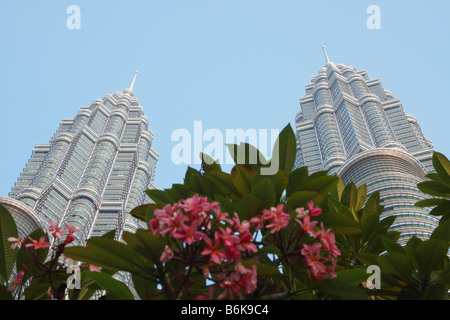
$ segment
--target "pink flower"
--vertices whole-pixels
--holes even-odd
[[[219,228],[221,233],[220,236],[220,238],[223,244],[227,247],[231,247],[240,242],[240,240],[238,236],[234,234],[233,235],[233,230],[231,228],[227,227],[225,231],[223,228]]]
[[[183,230],[182,232],[178,232],[173,234],[173,237],[177,239],[182,239],[184,243],[188,244],[192,244],[194,242],[203,238],[204,234],[200,232],[197,230],[198,224],[198,220],[196,220],[192,222],[191,226],[188,226],[183,224],[182,226]]]
[[[159,229],[160,225],[158,220],[154,218],[149,221],[149,226],[152,234],[154,235],[158,235],[160,234]]]
[[[304,216],[302,220],[295,219],[300,225],[305,232],[311,235],[314,235],[313,227],[314,228],[318,222],[316,221],[311,222],[310,220],[310,216],[306,215],[307,216]]]
[[[321,252],[322,245],[320,243],[316,243],[312,245],[308,245],[304,244],[301,253],[306,259],[308,266],[310,269],[314,277],[318,276],[320,273],[325,272],[326,274],[326,268],[324,264],[322,263],[320,254]]]
[[[29,239],[34,243],[29,243],[24,246],[26,247],[34,247],[35,250],[48,248],[52,245],[44,240],[46,240],[46,238],[47,237],[43,236],[41,237],[40,237],[39,241],[34,240],[29,237]]]
[[[262,215],[258,215],[250,219],[250,224],[252,225],[256,225],[255,230],[256,231],[260,230],[263,226],[264,224],[264,220]]]
[[[236,232],[243,233],[246,231],[248,231],[250,227],[250,223],[246,220],[242,221],[242,224],[239,217],[237,213],[235,211],[234,213],[234,217],[233,217],[231,222],[231,226]]]
[[[196,194],[190,198],[186,199],[183,201],[181,207],[187,212],[191,212],[189,213],[195,214],[206,211],[209,211],[210,207],[207,197],[201,197],[197,194]]]
[[[160,261],[163,262],[167,262],[171,260],[173,258],[174,254],[173,250],[167,245],[166,245],[164,250],[160,258]]]
[[[308,213],[306,213],[304,208],[303,207],[299,207],[298,209],[297,207],[295,211],[298,213],[297,217],[299,218],[303,218],[308,215],[306,214]]]
[[[219,284],[222,289],[223,287],[224,291],[216,298],[219,300],[223,299],[227,296],[229,295],[231,300],[232,299],[234,298],[234,294],[237,294],[238,296],[242,296],[239,285],[234,281],[231,279],[225,279]]]
[[[252,269],[249,269],[245,268],[240,262],[238,263],[237,263],[235,267],[235,271],[242,276],[237,282],[244,291],[248,294],[250,294],[256,290],[257,286],[257,277],[256,266],[252,264]]]
[[[160,219],[160,224],[159,228],[161,234],[170,233],[171,236],[174,236],[174,234],[183,230],[184,221],[186,221],[187,220],[184,214],[179,210],[176,210],[171,216],[167,215],[161,216]]]
[[[89,266],[89,270],[92,272],[101,272],[101,269],[97,266],[90,264]]]
[[[245,293],[249,294],[253,293],[257,287],[257,276],[256,267],[254,264],[251,269],[247,269],[239,261],[235,266],[234,270],[228,278],[221,279],[219,284],[224,290],[218,297],[219,300],[224,298],[229,295],[232,300],[235,294],[242,297],[241,288]]]
[[[59,225],[53,221],[50,220],[49,222],[50,226],[48,229],[48,231],[53,237],[57,239],[61,239],[63,236],[61,229],[57,226]]]
[[[202,238],[209,246],[210,247],[205,249],[200,253],[203,255],[211,255],[211,261],[212,261],[217,264],[221,264],[226,257],[225,253],[223,250],[219,249],[221,244],[219,232],[215,232],[214,239],[215,237],[215,242],[213,243],[211,239],[207,237]]]
[[[287,214],[283,212],[284,206],[283,204],[279,204],[276,208],[272,206],[271,210],[263,209],[263,219],[270,223],[265,227],[269,229],[271,234],[278,232],[282,229],[286,228],[291,218],[290,215]]]
[[[23,243],[23,241],[20,236],[19,238],[10,237],[7,239],[9,242],[13,242],[11,246],[11,249],[14,249],[21,246]]]
[[[222,212],[219,210],[215,210],[217,211],[214,211],[216,215],[216,220],[217,222],[226,221],[228,222],[230,220],[226,219],[227,218],[229,214],[226,212]]]
[[[68,223],[66,222],[64,222],[64,224],[67,229],[70,235],[71,234],[72,234],[79,231],[81,230],[76,229]]]
[[[22,280],[23,282],[24,271],[20,271],[14,276],[12,285],[7,288],[8,291],[13,291],[15,288],[23,285]]]
[[[308,210],[308,214],[311,216],[317,216],[321,214],[323,210],[318,207],[314,207],[314,205],[313,201],[311,201],[307,203]]]
[[[335,242],[335,237],[333,233],[332,233],[330,229],[324,230],[323,222],[322,224],[321,222],[321,227],[322,229],[318,231],[315,235],[316,238],[320,239],[320,240],[323,244],[324,247],[329,254],[335,257],[339,256],[341,254],[340,250],[336,247]]]
[[[226,259],[231,261],[232,260],[237,261],[235,260],[239,260],[242,258],[242,254],[239,252],[238,247],[239,246],[227,246],[225,251],[226,255]]]
[[[254,240],[252,235],[249,231],[245,231],[239,235],[240,242],[238,245],[239,249],[247,250],[248,253],[257,252],[258,250],[256,246],[253,242]]]

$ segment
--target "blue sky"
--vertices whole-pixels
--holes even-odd
[[[194,122],[201,119],[204,129],[215,128],[225,133],[226,129],[281,129],[289,123],[294,124],[294,118],[299,109],[298,98],[304,95],[304,85],[325,65],[321,45],[326,45],[329,57],[333,62],[356,66],[357,70],[365,69],[371,78],[380,78],[384,87],[403,102],[404,110],[417,118],[425,135],[432,140],[436,150],[450,156],[449,132],[450,108],[448,93],[450,86],[450,0],[436,0],[425,2],[370,0],[319,1],[281,0],[187,0],[69,1],[22,1],[0,1],[0,65],[2,96],[1,104],[2,118],[1,126],[0,195],[6,196],[28,160],[35,144],[48,143],[62,118],[74,117],[79,108],[107,94],[127,89],[135,70],[140,70],[134,90],[149,119],[149,127],[155,134],[153,146],[160,153],[155,182],[161,189],[182,181],[187,165],[176,165],[171,160],[171,150],[177,143],[170,140],[172,132],[180,127],[192,131]],[[81,8],[81,30],[69,30],[66,25],[67,7],[73,4]],[[365,23],[370,15],[365,12],[369,5],[378,5],[381,10],[381,30],[369,30]]]

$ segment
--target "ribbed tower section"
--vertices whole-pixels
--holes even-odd
[[[115,230],[116,239],[120,239],[124,231],[134,232],[138,227],[143,227],[139,221],[128,214],[134,207],[149,201],[143,191],[156,188],[153,182],[156,165],[159,155],[152,147],[153,133],[148,129],[149,122],[132,89],[134,78],[131,87],[121,92],[115,92],[95,101],[89,106],[81,107],[73,119],[63,119],[57,131],[49,143],[44,145],[36,145],[26,166],[9,195],[9,198],[3,197],[0,202],[17,207],[15,217],[30,215],[29,224],[36,224],[20,228],[24,233],[36,227],[47,227],[50,220],[62,224],[67,222],[79,230],[75,244],[84,245],[87,239],[94,236],[100,236],[108,231]]]
[[[358,186],[366,183],[369,195],[376,191],[380,191],[381,203],[385,208],[382,218],[392,215],[398,217],[391,229],[401,232],[400,243],[404,243],[413,235],[423,238],[429,237],[438,223],[438,219],[430,215],[428,209],[414,207],[414,203],[427,197],[417,189],[417,183],[423,181],[426,174],[433,171],[432,163],[433,145],[422,133],[420,126],[414,117],[404,113],[400,100],[393,97],[391,93],[383,88],[380,79],[370,79],[365,71],[357,71],[354,67],[341,64],[336,65],[330,61],[325,53],[327,63],[318,73],[311,78],[311,83],[305,86],[306,95],[300,98],[301,111],[297,114],[295,119],[297,142],[297,150],[296,167],[307,166],[310,172],[325,170],[340,175],[345,184],[353,182]]]

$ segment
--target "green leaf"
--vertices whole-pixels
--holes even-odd
[[[450,220],[448,220],[441,224],[435,229],[430,237],[430,239],[440,239],[445,241],[449,243],[450,241]]]
[[[173,199],[171,199],[169,195],[165,191],[157,189],[153,189],[149,190],[146,190],[145,192],[155,203],[159,204],[163,204],[174,203]]]
[[[358,201],[358,190],[353,182],[352,182],[348,184],[347,184],[344,190],[342,195],[341,202],[344,206],[351,207],[356,209]]]
[[[225,196],[234,199],[238,199],[242,196],[239,191],[235,186],[231,178],[230,174],[220,171],[212,171],[205,174],[206,180],[213,184],[215,188]]]
[[[445,199],[437,198],[428,198],[430,199],[425,199],[417,202],[416,201],[415,206],[420,207],[433,207],[438,205],[446,201]]]
[[[356,258],[361,262],[366,265],[375,265],[379,262],[377,262],[378,255],[376,254],[366,252],[356,253]]]
[[[144,204],[137,207],[131,210],[130,214],[135,217],[141,220],[142,221],[147,222],[153,218],[155,217],[153,213],[155,209],[159,209],[163,208],[164,204],[159,204],[151,203],[149,204]]]
[[[362,184],[357,190],[357,197],[355,209],[357,211],[363,208],[365,202],[367,197],[367,189],[366,185]]]
[[[351,285],[358,285],[358,284],[366,282],[369,276],[370,276],[367,272],[367,268],[352,268],[354,269],[350,269],[342,270],[336,273],[337,275],[337,279],[343,282],[347,283]]]
[[[16,225],[13,218],[9,212],[4,206],[0,205],[0,270],[0,283],[1,283],[9,279],[12,270],[15,263],[18,250],[11,249],[12,243],[8,241],[8,237],[18,238],[18,233]]]
[[[159,293],[160,293],[160,290],[158,290],[156,281],[148,280],[150,279],[143,278],[135,274],[132,274],[132,279],[135,291],[141,299],[142,300],[147,300],[155,296]]]
[[[231,156],[235,163],[236,164],[245,164],[250,166],[256,169],[260,168],[263,165],[268,163],[264,156],[260,153],[258,149],[251,145],[250,144],[241,142],[239,145],[233,144],[228,144],[226,145]]]
[[[250,193],[252,182],[257,173],[256,169],[255,169],[250,166],[242,164],[236,164],[231,171],[231,179],[235,186],[239,191],[243,195]]]
[[[120,242],[109,239],[99,238],[92,238],[88,240],[88,247],[83,247],[77,246],[65,248],[64,255],[73,259],[76,261],[80,261],[102,267],[134,273],[146,275],[148,271],[144,260],[141,255],[124,244]]]
[[[324,200],[324,196],[315,191],[297,191],[288,198],[287,203],[290,208],[293,209],[300,207],[302,207],[306,208],[308,202],[313,201],[315,205],[320,203]]]
[[[280,133],[274,145],[272,153],[271,165],[278,165],[278,169],[284,171],[288,175],[290,174],[294,166],[296,155],[297,148],[295,135],[289,123]]]
[[[444,184],[440,182],[436,181],[426,181],[419,183],[417,186],[419,190],[425,193],[433,196],[444,197],[449,197],[450,195],[450,188],[448,187]]]
[[[34,283],[27,287],[24,291],[23,295],[24,295],[26,300],[47,300],[48,298],[48,290],[50,286],[48,282],[43,282],[45,283]]]
[[[411,278],[412,266],[410,261],[406,255],[397,252],[393,252],[386,255],[380,256],[377,259],[378,264],[383,271],[387,272],[392,275],[393,275],[406,282],[409,282]]]
[[[236,211],[238,214],[241,220],[249,220],[254,217],[260,214],[264,208],[264,204],[262,200],[256,196],[251,194],[247,194],[240,200],[239,201],[236,206]]]
[[[317,282],[314,286],[314,288],[318,289],[325,293],[330,295],[335,298],[339,299],[348,300],[367,300],[368,297],[365,291],[361,288],[347,283],[336,278],[332,279],[327,278]]]
[[[450,213],[450,200],[445,200],[447,201],[443,202],[434,208],[430,211],[430,214],[436,216],[449,215]]]
[[[380,199],[380,195],[379,191],[377,191],[373,193],[372,194],[367,201],[362,211],[361,219],[361,223],[364,224],[364,220],[368,217],[374,214],[381,214],[383,207],[379,205]]]
[[[222,171],[221,167],[218,161],[219,160],[214,160],[213,158],[206,154],[202,153],[200,153],[200,158],[202,161],[202,169],[206,174],[206,172],[217,171]]]
[[[315,191],[324,195],[329,193],[330,192],[334,189],[335,189],[339,181],[338,176],[334,175],[325,175],[315,176],[311,175],[306,183],[301,184],[301,190],[310,190]]]
[[[283,170],[279,170],[276,175],[276,180],[274,186],[276,197],[277,202],[280,200],[288,184],[289,179],[287,175]]]
[[[156,263],[160,263],[160,257],[166,245],[166,241],[162,237],[150,234],[148,230],[138,229],[136,233],[124,232],[122,237],[131,249],[139,253],[148,260]]]
[[[432,160],[434,168],[441,179],[449,183],[450,183],[450,161],[442,154],[438,152],[434,152]]]
[[[0,300],[13,300],[11,293],[7,290],[7,287],[1,284],[0,285]]]
[[[189,187],[186,186],[182,184],[173,184],[171,188],[169,189],[165,189],[165,193],[166,193],[168,199],[170,199],[172,204],[173,203],[180,201],[179,200],[188,198],[190,196],[190,192]]]
[[[361,242],[364,243],[371,240],[373,236],[377,234],[379,223],[380,216],[377,214],[374,214],[367,216],[363,222],[362,223]]]
[[[406,255],[405,249],[399,244],[387,238],[384,238],[382,239],[385,250],[389,252],[389,253],[393,253],[395,252],[400,253]]]
[[[416,236],[412,236],[408,241],[406,245],[405,246],[405,252],[408,257],[410,260],[414,268],[417,269],[418,267],[417,261],[416,258],[416,248],[421,242],[422,244],[422,240]]]
[[[288,197],[297,191],[300,191],[302,185],[307,182],[309,177],[308,173],[308,169],[305,165],[305,167],[302,167],[298,168],[291,172],[289,176],[289,180],[288,184],[286,188],[286,196]]]
[[[415,255],[419,269],[423,279],[428,279],[433,271],[441,264],[442,264],[448,252],[448,245],[446,241],[438,239],[431,239],[424,241],[417,245]]]
[[[270,276],[279,275],[280,273],[279,269],[277,267],[266,264],[264,264],[259,262],[248,260],[242,260],[240,261],[245,268],[250,269],[251,269],[254,264],[256,267],[258,276]]]
[[[276,201],[276,196],[274,188],[269,178],[264,178],[253,186],[251,190],[251,194],[257,197],[263,202],[265,207],[268,208],[274,206]]]
[[[323,212],[320,216],[315,217],[317,221],[323,222],[326,227],[332,229],[333,233],[340,234],[355,234],[361,232],[361,229],[358,223],[350,216],[346,214],[338,212]]]
[[[114,300],[134,300],[134,298],[127,286],[122,282],[113,278],[113,277],[105,273],[101,272],[86,272],[85,274],[104,290],[108,293],[107,298]]]

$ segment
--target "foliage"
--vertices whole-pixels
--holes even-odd
[[[17,238],[17,228],[6,210],[0,210],[0,252],[5,258],[0,266],[0,297],[35,299],[89,299],[94,293],[102,292],[102,299],[135,299],[129,288],[117,279],[119,272],[129,273],[136,293],[143,300],[168,299],[437,299],[446,299],[450,281],[447,252],[450,239],[449,223],[442,223],[429,240],[423,240],[413,237],[404,248],[396,243],[399,233],[388,230],[394,221],[393,217],[381,218],[380,194],[376,192],[368,197],[366,187],[349,184],[345,186],[339,177],[324,171],[309,173],[306,167],[294,169],[296,151],[295,136],[289,124],[280,134],[275,144],[271,159],[267,160],[257,149],[246,143],[227,146],[236,164],[229,173],[224,172],[220,164],[207,155],[201,153],[202,165],[199,171],[189,166],[183,182],[164,190],[151,190],[145,191],[154,203],[142,205],[132,210],[131,215],[149,224],[147,229],[139,229],[134,233],[124,232],[120,241],[113,239],[114,232],[87,240],[87,246],[73,246],[71,235],[77,231],[67,226],[69,233],[64,241],[59,235],[59,225],[52,225],[47,232],[40,230],[16,243],[21,245],[19,250],[11,248],[7,238]],[[437,154],[438,174],[429,176],[439,183],[439,197],[448,197],[442,186],[448,187],[448,164]],[[78,261],[81,277],[81,289],[67,289],[69,258]],[[379,266],[381,270],[381,281],[369,282],[368,266]],[[42,239],[42,244],[34,243],[31,239]]]
[[[430,214],[436,216],[440,216],[440,225],[450,220],[450,161],[445,156],[438,152],[434,152],[432,160],[435,172],[429,173],[426,177],[430,180],[419,183],[418,186],[419,190],[433,197],[428,199],[423,200],[416,203],[416,206],[423,207],[432,207]]]

